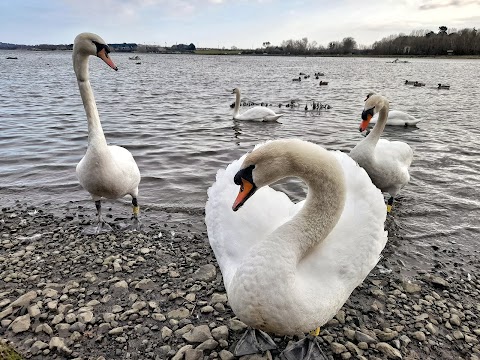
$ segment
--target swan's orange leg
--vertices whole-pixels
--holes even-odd
[[[394,198],[392,197],[390,197],[387,203],[387,213],[390,213],[393,205],[393,202]]]

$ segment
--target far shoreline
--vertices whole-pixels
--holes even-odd
[[[111,51],[115,53],[122,53],[140,55],[140,54],[173,55],[204,55],[239,56],[277,57],[318,57],[351,58],[373,58],[400,59],[404,60],[411,59],[453,59],[460,60],[465,59],[469,60],[471,59],[476,60],[480,59],[480,55],[393,55],[351,54],[270,54],[264,53],[260,54],[256,53],[243,53],[242,50],[230,50],[208,49],[206,50],[196,50],[192,52],[140,52],[134,51],[130,52],[124,51]],[[16,52],[38,52],[42,53],[49,52],[70,52],[73,50],[62,50],[58,49],[50,50],[39,50],[17,49],[6,49],[0,48],[0,51],[4,51],[9,53]]]

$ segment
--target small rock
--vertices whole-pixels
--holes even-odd
[[[193,275],[194,279],[204,281],[211,281],[215,279],[216,277],[216,269],[214,265],[210,264],[208,264],[201,266]]]
[[[14,333],[18,333],[27,331],[30,327],[31,322],[30,321],[30,316],[29,314],[25,314],[25,315],[17,317],[11,324],[11,328]]]
[[[207,325],[201,325],[194,328],[190,331],[182,336],[184,339],[190,343],[201,343],[213,337],[212,336],[210,329]]]
[[[397,359],[401,360],[402,358],[400,351],[394,348],[390,345],[389,344],[384,342],[381,342],[376,345],[376,349],[381,352],[387,356],[387,358],[393,359]]]

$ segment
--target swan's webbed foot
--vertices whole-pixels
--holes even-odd
[[[238,341],[235,347],[234,351],[234,355],[238,357],[245,355],[249,355],[263,353],[268,350],[272,350],[277,348],[274,342],[268,334],[260,330],[249,328],[247,330]]]
[[[111,226],[103,220],[99,221],[96,226],[90,226],[86,228],[82,231],[83,234],[90,235],[95,235],[112,232],[113,230]]]
[[[287,347],[280,355],[280,360],[326,360],[328,359],[321,349],[320,341],[318,336],[309,335],[301,340]]]
[[[98,219],[97,221],[97,225],[95,226],[88,227],[83,230],[83,234],[90,235],[96,235],[104,233],[112,232],[113,230],[110,225],[103,220],[101,209],[101,201],[96,199],[95,204],[97,211],[97,215]]]

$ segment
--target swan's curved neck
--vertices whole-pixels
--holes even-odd
[[[89,80],[88,61],[88,55],[79,54],[74,52],[73,59],[74,70],[76,75],[79,88],[87,118],[88,124],[88,139],[89,145],[95,145],[96,147],[107,146],[106,141],[101,124],[92,88]]]
[[[234,117],[238,115],[239,114],[240,100],[240,92],[236,92],[236,97],[234,110],[233,115]]]
[[[292,174],[301,178],[308,187],[307,197],[303,207],[293,219],[279,228],[272,236],[280,235],[281,248],[287,241],[289,249],[294,251],[294,263],[300,262],[315,245],[325,239],[335,226],[344,208],[346,192],[343,171],[334,156],[322,148],[320,154],[303,157],[301,162],[296,161]],[[292,239],[297,239],[293,243]]]
[[[383,133],[387,121],[389,109],[389,105],[388,101],[384,100],[384,103],[382,107],[379,112],[379,115],[377,123],[367,137],[368,141],[374,144],[376,144],[380,138],[382,133]]]

